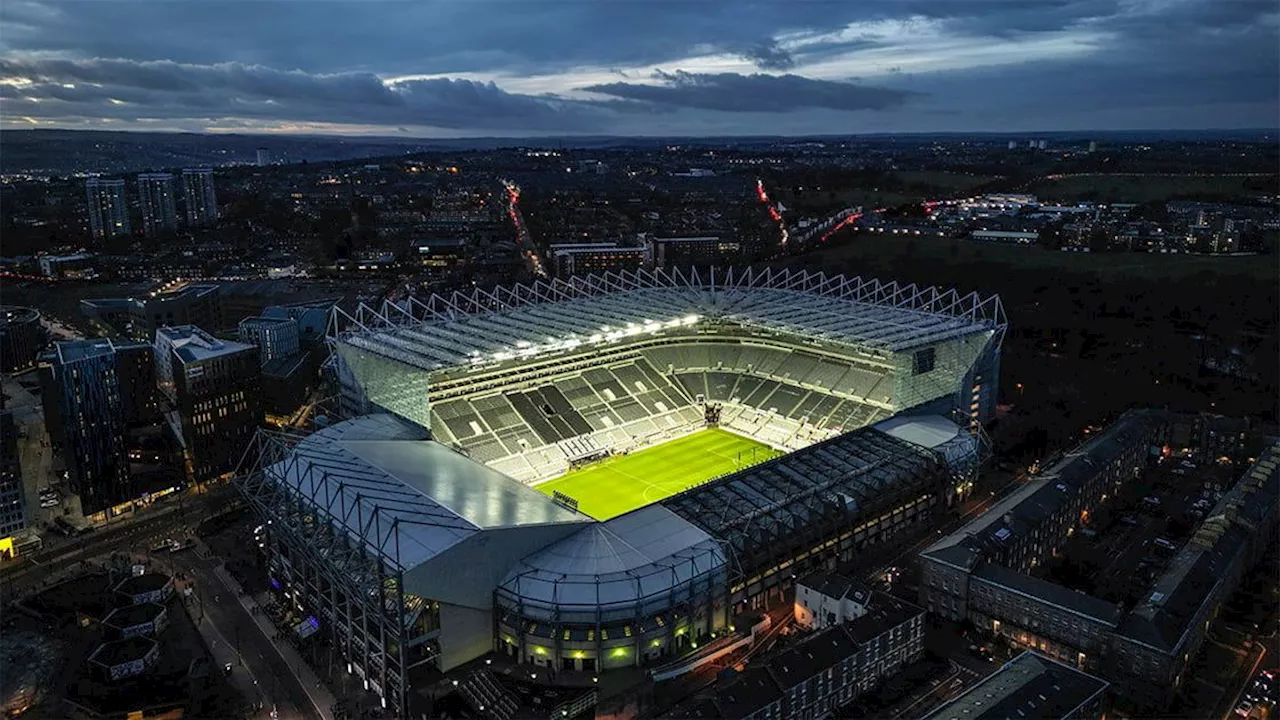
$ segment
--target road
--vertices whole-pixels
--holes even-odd
[[[193,499],[185,499],[185,508],[174,505],[152,509],[131,520],[125,520],[36,553],[31,556],[8,562],[0,567],[0,600],[5,602],[24,592],[36,583],[48,579],[51,569],[63,569],[80,562],[117,552],[136,549],[143,552],[165,538],[183,534],[183,528],[193,528],[213,510],[226,506],[232,492],[228,487]]]
[[[242,664],[234,667],[233,673],[245,673],[267,709],[275,707],[280,718],[322,718],[328,716],[327,710],[314,701],[274,643],[254,620],[231,588],[215,570],[221,560],[208,558],[192,552],[171,555],[174,568],[194,578],[193,615],[203,628],[211,629],[215,640],[225,648],[230,648]]]

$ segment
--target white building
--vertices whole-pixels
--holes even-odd
[[[807,629],[820,630],[848,622],[866,614],[872,595],[871,589],[853,580],[835,574],[817,573],[797,580],[794,608],[796,623]]]

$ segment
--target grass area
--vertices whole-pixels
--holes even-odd
[[[811,262],[821,262],[825,270],[837,270],[896,278],[913,277],[904,270],[930,263],[953,265],[978,264],[994,268],[1003,266],[1014,270],[1035,272],[1072,271],[1105,277],[1132,276],[1175,279],[1197,277],[1207,273],[1271,280],[1275,277],[1274,265],[1268,258],[1199,256],[1139,253],[1090,253],[1064,252],[1036,247],[1012,246],[924,236],[904,236],[879,233],[851,233],[839,235],[822,253],[813,256]]]
[[[923,170],[921,171],[899,171],[895,173],[896,177],[904,182],[914,185],[923,185],[945,191],[964,192],[978,187],[996,180],[997,176],[937,170]]]
[[[548,495],[558,491],[579,501],[579,509],[591,517],[605,520],[658,501],[703,482],[783,454],[762,443],[716,428],[709,429],[627,455],[616,456],[571,472],[559,478],[537,485],[536,489]]]
[[[1186,176],[1153,174],[1147,175],[1117,175],[1095,174],[1062,177],[1057,179],[1042,179],[1032,184],[1028,191],[1042,197],[1065,201],[1084,200],[1098,200],[1140,203],[1180,196],[1238,196],[1277,191],[1275,176],[1242,176],[1220,175]]]

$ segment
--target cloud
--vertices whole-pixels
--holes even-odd
[[[792,74],[779,75],[759,74],[746,75],[734,73],[700,74],[678,71],[655,75],[660,84],[645,84],[620,82],[590,85],[581,90],[628,100],[678,107],[728,112],[788,113],[810,108],[821,108],[846,111],[883,110],[900,106],[915,93],[887,88],[811,79]]]
[[[585,102],[508,93],[495,84],[446,78],[407,81],[389,87],[371,73],[311,74],[236,63],[193,65],[168,61],[136,62],[114,59],[70,60],[0,58],[0,76],[10,78],[10,84],[0,85],[0,94],[30,116],[87,114],[119,119],[238,117],[318,122],[407,124],[445,128],[587,131],[599,128],[621,103],[594,105]]]
[[[0,4],[0,88],[7,121],[163,123],[176,127],[231,126],[239,119],[256,127],[324,127],[447,128],[462,133],[608,133],[835,132],[908,128],[940,130],[1214,125],[1221,127],[1273,125],[1280,112],[1280,14],[1274,0],[873,0],[861,3],[796,2],[792,0],[625,0],[537,3],[502,0],[423,0],[407,3],[204,0],[200,2],[9,0]],[[6,77],[26,77],[27,86],[3,86]]]
[[[755,64],[758,68],[766,70],[788,70],[794,67],[796,63],[795,58],[787,51],[783,49],[775,42],[770,41],[755,45],[743,51],[742,56]]]

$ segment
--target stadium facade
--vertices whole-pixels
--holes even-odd
[[[799,573],[832,569],[916,525],[965,492],[985,450],[981,426],[993,414],[1004,318],[998,298],[805,272],[624,272],[359,308],[351,314],[335,308],[328,336],[345,420],[304,438],[263,433],[238,485],[263,519],[272,578],[299,608],[317,618],[353,666],[398,713],[404,710],[411,668],[425,666],[447,671],[493,650],[536,666],[591,672],[656,663],[736,630],[739,613],[771,606]],[[758,440],[787,453],[601,522],[578,512],[571,498],[551,498],[532,486],[596,459],[657,445],[710,425]]]

